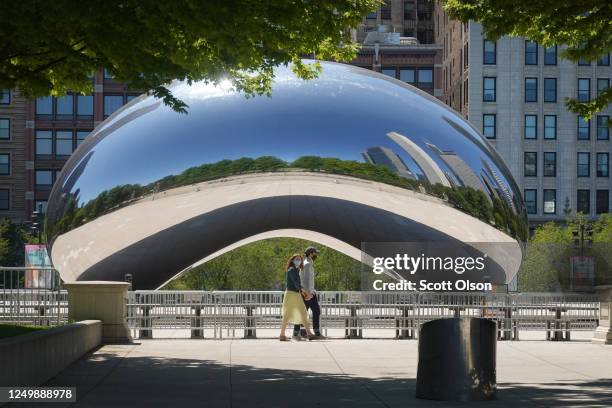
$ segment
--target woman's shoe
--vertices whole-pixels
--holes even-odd
[[[283,342],[283,341],[285,342],[290,341],[285,335],[281,335],[279,338],[279,340]]]

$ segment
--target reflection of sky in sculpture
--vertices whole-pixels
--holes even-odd
[[[464,239],[506,242],[526,238],[526,214],[519,191],[500,157],[465,120],[433,97],[397,80],[364,69],[325,62],[320,78],[310,81],[297,80],[287,68],[279,68],[271,97],[259,96],[248,98],[229,89],[208,84],[172,84],[175,95],[189,104],[189,114],[176,113],[152,97],[142,96],[114,114],[92,132],[67,162],[50,196],[45,228],[53,261],[67,279],[123,279],[123,274],[143,270],[138,285],[142,288],[155,288],[182,269],[233,244],[265,232],[290,229],[315,232],[357,249],[364,242],[424,240],[460,242]],[[498,276],[500,282],[512,277],[518,269],[518,263],[502,264]],[[521,249],[517,247],[511,259],[520,258]],[[235,217],[239,211],[250,217]]]
[[[426,149],[425,143],[431,143],[443,149],[458,152],[467,163],[478,163],[483,153],[442,118],[448,118],[463,127],[484,150],[490,149],[467,123],[443,105],[423,93],[389,78],[357,68],[325,63],[321,77],[310,82],[297,79],[285,68],[279,69],[272,96],[257,96],[246,100],[244,95],[202,84],[175,84],[176,94],[190,105],[189,114],[179,114],[161,104],[141,116],[137,110],[152,103],[152,98],[142,98],[120,111],[94,133],[108,129],[113,123],[134,114],[135,119],[126,121],[119,129],[106,136],[103,144],[97,145],[84,173],[75,186],[66,186],[72,190],[80,188],[80,204],[86,203],[100,192],[120,184],[147,184],[170,174],[177,174],[190,167],[219,160],[272,155],[288,161],[307,155],[363,161],[362,153],[367,147],[382,146],[394,150],[407,164],[414,163],[411,157],[385,135],[391,131],[401,133]],[[432,155],[442,169],[447,165]]]

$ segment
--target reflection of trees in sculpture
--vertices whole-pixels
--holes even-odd
[[[419,181],[402,177],[384,166],[361,162],[314,156],[303,156],[290,163],[273,156],[263,156],[256,159],[242,158],[234,160],[224,160],[214,163],[192,167],[177,175],[171,175],[144,186],[136,185],[124,185],[105,191],[82,207],[78,207],[78,197],[73,197],[67,201],[63,218],[56,223],[53,232],[60,233],[71,229],[97,217],[127,204],[146,195],[179,187],[232,176],[263,172],[298,170],[344,175],[387,184],[419,192],[424,192],[444,200],[450,205],[501,230],[519,240],[525,240],[527,234],[520,217],[503,201],[496,197],[489,197],[482,191],[469,187],[447,187],[440,184],[433,185],[424,181]],[[57,236],[52,232],[50,236]]]

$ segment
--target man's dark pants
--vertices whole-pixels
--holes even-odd
[[[320,335],[320,315],[321,311],[316,293],[315,293],[310,300],[304,300],[306,308],[312,310],[313,320],[313,330],[315,334]],[[300,331],[301,325],[294,325],[294,335],[297,335]],[[305,334],[305,332],[302,328],[302,333]]]

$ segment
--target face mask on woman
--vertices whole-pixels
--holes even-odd
[[[293,265],[297,268],[300,266],[301,262],[301,260],[297,258],[296,257],[293,261]]]

